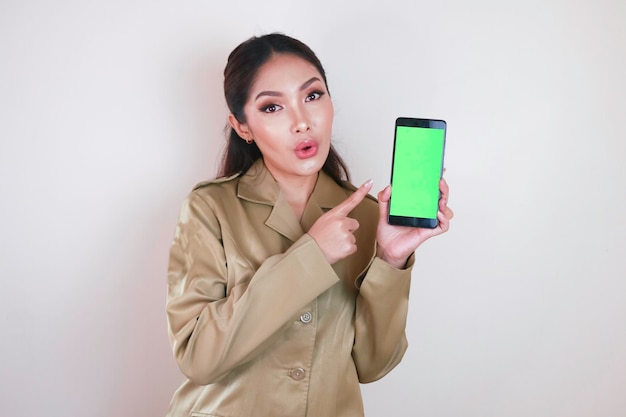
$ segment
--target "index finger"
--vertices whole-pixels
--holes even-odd
[[[363,184],[352,194],[348,198],[338,205],[331,210],[332,211],[341,215],[347,216],[349,212],[353,210],[365,197],[371,189],[374,182],[370,179]]]

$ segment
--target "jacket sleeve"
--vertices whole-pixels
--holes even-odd
[[[407,269],[400,270],[395,268],[378,258],[374,258],[364,278],[361,282],[357,297],[355,319],[355,341],[352,354],[355,362],[360,382],[365,383],[376,381],[384,376],[394,368],[401,360],[408,346],[405,331],[408,306],[411,272],[414,259],[414,255],[410,256]]]
[[[194,383],[204,385],[218,381],[236,367],[252,359],[278,338],[283,331],[290,326],[298,311],[339,280],[333,269],[326,261],[314,240],[306,233],[284,253],[272,256],[264,261],[248,282],[233,287],[227,295],[228,268],[219,223],[214,213],[201,197],[192,192],[184,204],[171,248],[168,272],[168,289],[167,312],[170,339],[175,358],[182,372]]]

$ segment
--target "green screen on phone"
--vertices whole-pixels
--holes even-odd
[[[442,161],[444,149],[445,129],[403,126],[396,126],[396,132],[392,178],[392,195],[390,203],[389,214],[393,216],[399,216],[432,219],[437,217],[439,194],[439,183],[441,176]]]

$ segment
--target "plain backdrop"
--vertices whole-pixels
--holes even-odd
[[[356,184],[373,177],[376,192],[389,182],[394,119],[398,116],[442,118],[448,120],[447,174],[455,217],[450,232],[419,247],[413,276],[407,332],[410,346],[402,363],[383,380],[363,387],[367,416],[446,417],[622,417],[626,415],[626,193],[624,122],[626,118],[626,4],[623,0],[403,1],[293,1],[1,0],[0,5],[0,269],[0,416],[162,416],[182,377],[171,355],[164,312],[168,250],[182,200],[196,182],[214,176],[224,141],[226,113],[222,89],[222,73],[229,51],[246,38],[277,30],[299,38],[314,48],[326,67],[335,108],[334,142],[349,164]]]

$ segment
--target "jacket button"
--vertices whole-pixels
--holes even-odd
[[[303,379],[305,375],[305,371],[303,368],[297,367],[299,368],[295,368],[289,371],[289,376],[293,379],[297,381],[299,381]]]
[[[301,322],[306,324],[311,322],[312,320],[312,315],[310,312],[306,312],[300,316],[300,320]]]

